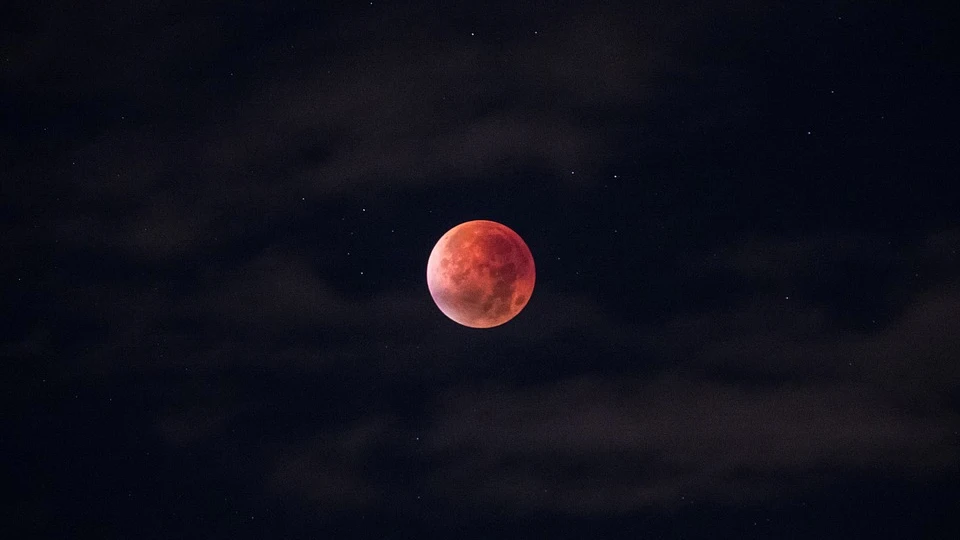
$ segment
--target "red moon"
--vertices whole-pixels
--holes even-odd
[[[519,235],[508,227],[494,221],[476,220],[457,225],[442,236],[431,252],[427,267],[427,282],[432,297],[439,309],[448,317],[459,324],[474,328],[488,328],[500,325],[514,318],[528,303],[535,284],[535,267],[531,252]]]

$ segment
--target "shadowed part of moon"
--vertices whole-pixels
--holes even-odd
[[[471,327],[486,328],[503,324],[517,315],[526,305],[532,292],[535,280],[535,270],[532,255],[523,240],[512,230],[501,224],[490,221],[479,220],[464,223],[448,231],[438,242],[431,253],[427,271],[428,284],[432,297],[443,313],[456,322]]]

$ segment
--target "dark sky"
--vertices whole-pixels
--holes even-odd
[[[954,16],[910,2],[402,2],[214,2],[37,2],[0,13],[0,171],[2,175],[4,431],[7,538],[738,539],[956,538],[960,528],[960,150],[955,100],[960,93]],[[484,331],[458,326],[435,308],[425,282],[426,257],[444,231],[472,218],[500,221],[521,234],[536,259],[538,283],[528,306],[510,323]]]

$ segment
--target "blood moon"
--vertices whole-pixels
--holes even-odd
[[[474,220],[457,225],[442,236],[431,251],[427,266],[427,282],[432,297],[439,309],[449,318],[462,325],[475,328],[488,328],[500,325],[514,318],[528,303],[535,284],[535,269],[533,257],[528,247],[517,233],[500,223],[484,220]]]

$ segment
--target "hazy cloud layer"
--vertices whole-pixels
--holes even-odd
[[[928,225],[897,237],[832,223],[794,231],[776,213],[809,210],[786,186],[778,155],[755,151],[776,165],[735,154],[738,121],[757,118],[768,80],[748,82],[722,55],[702,70],[700,36],[769,16],[764,6],[729,9],[695,3],[587,10],[574,3],[539,17],[540,10],[473,13],[469,4],[450,3],[452,25],[430,26],[419,3],[344,19],[318,8],[275,12],[265,20],[238,15],[232,3],[197,10],[180,5],[29,10],[9,19],[17,41],[0,75],[17,107],[0,161],[23,194],[0,202],[11,220],[5,269],[15,307],[0,353],[26,361],[33,379],[12,392],[30,405],[43,392],[108,399],[122,390],[134,394],[155,435],[177,455],[208,455],[215,473],[252,487],[256,497],[295,500],[321,519],[349,510],[416,515],[480,515],[493,510],[590,516],[675,508],[693,501],[742,506],[818,490],[856,474],[913,481],[958,474],[960,408],[958,230]],[[484,333],[455,326],[433,307],[423,276],[429,247],[454,219],[497,211],[519,220],[538,260],[538,283],[530,304],[515,321]],[[778,204],[757,209],[735,199],[758,188]],[[852,189],[822,203],[825,209],[859,209]],[[658,133],[647,133],[643,120],[664,111]],[[676,88],[686,88],[703,102],[677,102]],[[757,215],[781,233],[758,234]],[[839,171],[811,179],[827,185]],[[632,175],[605,170],[612,162]],[[853,187],[874,182],[866,172]],[[753,185],[736,175],[764,177]],[[768,125],[789,124],[773,114]]]
[[[368,385],[383,393],[343,416],[317,418],[325,427],[300,441],[279,445],[263,484],[275,493],[295,493],[331,512],[403,501],[398,508],[439,508],[471,514],[502,507],[525,512],[539,510],[584,515],[683,505],[689,502],[746,503],[816,490],[850,474],[878,474],[915,481],[954,471],[960,452],[956,439],[957,323],[948,315],[960,298],[949,278],[930,289],[896,294],[902,307],[893,318],[866,330],[839,326],[835,308],[801,296],[787,298],[760,288],[721,307],[675,316],[653,326],[622,323],[582,299],[544,294],[532,300],[531,313],[496,331],[496,342],[452,326],[418,295],[394,295],[338,307],[344,300],[317,294],[321,283],[293,259],[265,258],[252,264],[263,271],[243,271],[252,281],[241,286],[229,285],[215,297],[228,302],[217,320],[223,325],[240,324],[255,342],[273,334],[271,328],[297,329],[299,319],[318,331],[334,328],[366,339],[323,344],[311,359],[307,337],[299,361],[291,363],[283,350],[263,350],[258,369],[300,370],[369,392]],[[776,289],[802,290],[809,275],[803,261],[815,261],[818,273],[855,256],[872,269],[879,255],[856,256],[871,238],[846,238],[858,249],[829,251],[822,241],[753,241],[717,251],[745,280],[772,279]],[[920,271],[938,273],[956,256],[939,246],[949,232],[934,235],[898,260]],[[400,419],[392,410],[390,396],[415,391],[420,413]],[[591,342],[605,361],[598,365],[586,350]],[[392,476],[400,461],[413,478]],[[274,311],[291,319],[272,323],[273,305],[285,306]],[[227,314],[258,313],[254,323]],[[786,253],[803,253],[784,267]],[[262,301],[231,304],[237,298],[256,298]],[[276,287],[281,283],[297,292],[289,295]],[[365,363],[374,356],[382,358],[376,367]],[[299,309],[287,299],[306,299]],[[630,365],[620,371],[615,357]],[[209,426],[218,416],[198,422]],[[248,346],[237,346],[239,359]]]
[[[339,50],[305,26],[292,24],[285,49],[272,45],[278,38],[244,25],[233,6],[221,5],[198,11],[184,6],[114,8],[88,25],[74,25],[77,13],[34,10],[21,14],[20,31],[28,48],[6,67],[5,79],[16,82],[14,96],[42,95],[46,100],[82,103],[50,109],[51,119],[80,126],[99,126],[74,139],[65,131],[49,134],[40,125],[22,126],[26,134],[64,141],[50,170],[58,189],[43,195],[43,203],[62,209],[48,225],[63,242],[83,249],[94,247],[142,257],[167,259],[212,249],[249,234],[264,217],[302,213],[304,203],[333,195],[366,197],[421,186],[445,186],[451,181],[489,179],[523,166],[556,176],[557,182],[587,182],[623,136],[635,134],[639,126],[614,112],[625,108],[635,114],[651,108],[677,81],[679,52],[697,38],[693,28],[712,17],[758,16],[751,10],[633,8],[600,10],[566,7],[543,22],[518,7],[512,32],[478,30],[449,40],[449,29],[421,28],[406,6],[395,14],[413,26],[402,32],[390,16],[358,18],[358,28],[339,28]],[[252,35],[264,41],[261,50],[245,51],[242,38]],[[188,46],[195,51],[195,62],[186,67],[179,61]],[[361,37],[368,33],[389,37],[373,45]],[[225,91],[226,84],[242,75],[247,84]],[[329,17],[333,14],[308,10],[304,17]],[[278,18],[296,20],[296,9]],[[47,94],[56,81],[59,95]],[[491,43],[501,52],[489,54]]]

